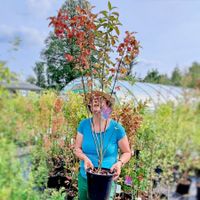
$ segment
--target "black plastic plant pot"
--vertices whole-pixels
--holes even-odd
[[[88,192],[88,196],[90,200],[108,200],[110,195],[112,183],[113,174],[110,173],[106,174],[97,174],[90,171],[92,170],[88,169],[87,172],[87,176]],[[111,170],[109,169],[102,168],[102,170],[104,170],[108,172]]]
[[[190,184],[184,184],[180,183],[178,184],[176,189],[176,193],[183,195],[190,193],[189,192],[190,187],[191,183],[190,181]]]
[[[48,178],[47,185],[48,188],[56,188],[58,190],[62,187],[66,187],[66,183],[65,183],[67,180],[68,179],[64,176],[57,175],[53,176],[49,176]]]
[[[196,168],[195,171],[195,175],[196,173],[197,178],[200,178],[200,169]]]
[[[138,160],[140,155],[140,150],[136,149],[135,152],[136,159]]]
[[[200,200],[200,185],[198,186],[197,187],[197,192],[196,199],[199,200]]]

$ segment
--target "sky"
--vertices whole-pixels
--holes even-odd
[[[138,77],[144,77],[148,70],[157,68],[160,73],[167,73],[169,76],[177,65],[183,72],[195,61],[200,62],[200,0],[120,0],[111,0],[112,5],[117,7],[116,11],[120,13],[119,18],[123,25],[120,29],[122,39],[126,30],[137,32],[136,37],[139,40],[142,47],[139,55],[137,59],[138,63],[134,69]],[[1,5],[0,10],[0,60],[6,61],[9,68],[14,72],[20,74],[20,78],[24,80],[30,75],[34,75],[33,68],[36,61],[41,61],[40,53],[44,48],[44,40],[48,37],[49,33],[52,29],[48,27],[49,22],[48,17],[56,15],[64,0],[0,0]],[[107,8],[107,0],[90,0],[89,2],[95,6],[94,11],[96,13]],[[13,48],[13,43],[17,37],[21,40],[17,50]]]

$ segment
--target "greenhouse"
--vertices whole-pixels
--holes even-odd
[[[119,90],[115,90],[114,94],[117,101],[120,102],[134,101],[134,104],[137,105],[140,101],[143,102],[147,101],[147,106],[148,104],[149,109],[154,109],[157,105],[171,101],[176,105],[179,102],[181,102],[186,94],[193,93],[194,91],[180,87],[173,86],[167,85],[156,84],[140,82],[136,82],[132,84],[127,81],[121,80],[120,80],[116,83],[116,87]],[[77,78],[69,83],[67,85],[62,91],[62,95],[68,91],[72,91],[76,93],[83,93],[83,88],[81,78]],[[100,84],[96,79],[94,84],[96,89],[100,88]],[[112,87],[111,85],[110,90],[110,92]],[[84,81],[86,82],[86,78]]]
[[[12,81],[8,83],[4,82],[0,82],[0,88],[1,86],[5,88],[11,93],[13,93],[13,94],[18,92],[25,96],[27,96],[30,91],[31,91],[39,93],[42,89],[39,87],[33,84],[31,84],[27,82],[16,81]]]

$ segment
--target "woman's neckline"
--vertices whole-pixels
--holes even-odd
[[[105,133],[106,133],[106,131],[110,128],[112,120],[110,117],[109,121],[109,124],[107,124],[107,129],[106,127],[105,131],[101,132],[94,132],[92,128],[93,117],[91,117],[90,120],[90,127],[92,132],[96,134]]]

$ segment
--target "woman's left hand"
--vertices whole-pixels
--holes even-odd
[[[117,180],[121,172],[122,163],[119,161],[113,165],[110,170],[110,171],[115,173],[114,174],[113,180]]]

